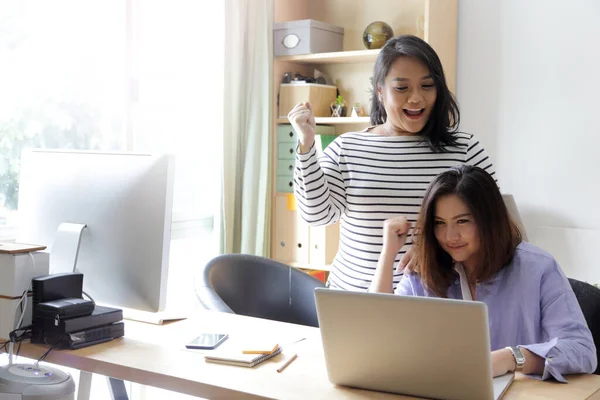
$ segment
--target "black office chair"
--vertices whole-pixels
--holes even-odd
[[[314,288],[326,286],[323,282],[301,271],[270,259],[251,255],[233,254],[219,256],[211,260],[200,272],[196,286],[196,295],[202,305],[209,310],[232,313],[310,326],[318,327],[318,323],[314,295]]]
[[[590,284],[569,278],[569,281],[581,308],[589,328],[593,337],[597,352],[597,356],[600,361],[600,289]],[[595,374],[600,375],[600,364],[594,373]]]

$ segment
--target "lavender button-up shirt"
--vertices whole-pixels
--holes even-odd
[[[485,303],[488,309],[491,351],[518,345],[545,359],[545,366],[542,379],[553,377],[558,381],[566,382],[562,374],[581,373],[592,373],[597,367],[596,348],[580,307],[567,279],[555,260],[551,255],[528,243],[522,242],[517,248],[513,259],[491,279],[476,286],[476,300]],[[396,294],[405,295],[435,297],[424,288],[418,275],[408,274],[403,277],[396,290]],[[448,288],[448,297],[454,299],[470,299],[470,292],[464,289],[467,282],[461,282],[464,276],[459,265],[458,271],[460,277]]]

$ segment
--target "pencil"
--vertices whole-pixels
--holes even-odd
[[[243,354],[271,354],[276,351],[279,347],[278,343],[274,346],[272,350],[253,350],[251,349],[242,351]]]
[[[298,354],[294,354],[291,358],[284,363],[278,370],[277,368],[277,372],[280,373],[289,365],[298,357]]]

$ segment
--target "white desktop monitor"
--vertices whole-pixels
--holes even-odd
[[[20,174],[18,242],[46,245],[50,250],[51,266],[53,257],[52,248],[59,226],[63,223],[85,224],[80,243],[76,269],[84,275],[84,289],[97,303],[141,311],[156,312],[164,310],[166,301],[167,275],[169,256],[174,174],[174,157],[169,155],[160,155],[79,151],[43,150],[34,149],[23,151]]]

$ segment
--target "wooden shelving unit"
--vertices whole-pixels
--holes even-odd
[[[317,124],[332,125],[355,124],[370,124],[370,117],[316,117],[315,120]],[[281,117],[277,119],[277,124],[285,124],[289,123],[288,117]]]
[[[380,51],[379,48],[375,50],[360,50],[337,52],[300,55],[274,57],[276,61],[285,62],[292,62],[300,64],[312,65],[325,64],[349,64],[370,63],[374,63]]]
[[[373,89],[371,82],[374,65],[381,50],[366,50],[362,39],[364,30],[373,21],[384,21],[392,27],[395,35],[412,34],[422,38],[434,48],[442,62],[448,85],[452,91],[455,87],[458,16],[458,0],[380,0],[368,3],[361,0],[274,0],[274,21],[278,22],[311,19],[324,22],[344,28],[343,51],[335,52],[274,57],[272,70],[273,86],[272,98],[273,132],[272,142],[275,152],[272,162],[274,169],[272,186],[289,189],[289,185],[278,186],[278,171],[292,171],[294,160],[289,158],[289,143],[278,143],[278,125],[289,123],[285,111],[280,112],[277,101],[281,82],[285,73],[298,73],[304,76],[315,76],[316,71],[327,76],[343,97],[349,109],[357,103],[368,113]],[[273,209],[271,227],[271,257],[294,267],[309,270],[329,271],[339,243],[339,224],[323,227],[309,227],[301,218],[296,209],[293,192],[273,190],[272,197]],[[370,117],[316,117],[316,124],[333,126],[336,135],[364,129],[370,125]]]

